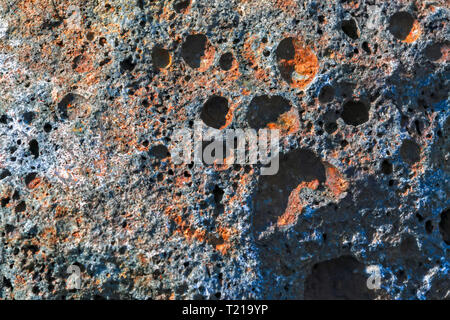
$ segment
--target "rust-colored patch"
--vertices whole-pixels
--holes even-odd
[[[228,228],[219,227],[218,233],[223,242],[224,243],[217,244],[215,247],[216,249],[224,255],[225,255],[230,248],[231,247],[230,240],[231,234],[231,230],[227,229]]]
[[[55,218],[61,218],[69,214],[69,209],[65,207],[57,205],[55,209]]]
[[[326,166],[326,175],[327,179],[325,183],[325,184],[331,191],[334,195],[334,196],[339,197],[348,189],[349,185],[349,184],[344,178],[337,168],[328,164]]]
[[[52,227],[46,227],[41,233],[39,237],[43,242],[51,245],[55,245],[57,244],[59,240],[57,237],[57,233],[56,228]]]
[[[27,187],[30,189],[34,189],[39,186],[40,182],[41,184],[41,179],[38,177],[36,178],[30,182],[28,183]]]
[[[165,212],[176,224],[177,226],[177,232],[178,232],[184,235],[184,236],[188,241],[197,240],[202,243],[205,239],[205,234],[206,234],[205,230],[201,230],[192,228],[185,220],[184,222],[181,216],[180,216],[170,208],[167,208]]]
[[[261,64],[261,56],[264,50],[264,45],[262,44],[260,39],[255,36],[251,36],[244,42],[244,47],[242,53],[243,58],[247,61],[250,67],[254,73],[254,77],[256,80],[264,82],[269,78],[268,74]]]
[[[355,0],[350,0],[352,1],[346,1],[342,3],[342,6],[347,10],[354,9],[354,10],[358,9],[360,5],[359,1]]]
[[[283,227],[293,225],[297,220],[299,212],[301,213],[305,205],[302,200],[299,196],[301,189],[308,188],[312,190],[317,190],[320,182],[316,179],[309,182],[303,182],[296,187],[291,193],[288,200],[288,205],[283,215],[279,217],[277,223],[278,227]]]
[[[200,66],[197,70],[200,72],[203,72],[209,69],[209,68],[212,64],[215,58],[215,54],[216,50],[215,49],[208,40],[207,43],[205,51],[203,57],[202,57],[200,62]]]
[[[293,39],[293,43],[295,50],[295,54],[294,58],[289,60],[283,59],[279,60],[279,65],[281,73],[285,75],[285,81],[288,77],[291,86],[297,88],[302,89],[312,82],[314,78],[318,72],[319,68],[319,62],[317,57],[311,48],[307,47],[307,46],[297,39]]]
[[[217,233],[207,234],[205,230],[193,228],[190,223],[186,221],[179,215],[175,211],[175,209],[169,207],[165,209],[165,213],[177,226],[176,232],[180,233],[185,237],[187,241],[192,241],[205,242],[212,246],[221,253],[225,255],[231,247],[230,239],[231,235],[235,232],[231,229],[225,228],[220,226],[217,230]]]
[[[23,277],[19,275],[17,276],[16,277],[14,281],[14,285],[20,287],[26,284],[26,282],[24,278],[25,277]]]
[[[89,57],[82,55],[76,57],[76,61],[74,63],[74,70],[79,73],[83,73],[90,72],[93,70],[93,65],[92,61]]]
[[[219,129],[222,130],[226,128],[230,125],[233,120],[234,114],[235,109],[237,108],[240,102],[240,98],[239,101],[235,101],[230,104],[228,112],[226,115],[226,123]]]
[[[76,231],[77,232],[73,232],[72,235],[73,238],[81,239],[82,236],[81,236],[80,232]]]
[[[292,108],[291,110],[283,114],[278,118],[277,122],[271,123],[270,123],[266,126],[270,129],[276,129],[280,130],[280,135],[284,136],[296,133],[299,129],[300,127],[300,123],[299,119],[298,114],[295,108]]]
[[[443,61],[447,62],[450,61],[450,46],[448,45],[446,45],[441,48],[442,56],[442,58],[437,61]]]
[[[240,71],[239,70],[239,63],[237,59],[233,59],[233,61],[230,69],[226,71],[221,69],[218,71],[216,72],[220,72],[224,73],[224,82],[232,82],[238,79],[241,75]]]
[[[148,263],[148,261],[146,257],[143,253],[139,253],[137,256],[137,257],[140,262],[140,263],[144,265]]]
[[[292,0],[275,0],[275,7],[280,9],[286,12],[289,12],[298,9],[298,6],[296,1]]]
[[[180,176],[175,179],[176,186],[183,186],[185,184],[190,182],[191,181],[191,177]]]
[[[416,41],[417,41],[421,34],[422,33],[420,24],[419,23],[417,20],[415,20],[412,28],[409,34],[408,35],[402,42],[409,43],[413,43]]]

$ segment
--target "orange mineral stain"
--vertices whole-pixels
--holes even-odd
[[[334,195],[335,197],[339,197],[341,195],[348,189],[349,185],[337,168],[334,167],[330,165],[326,165],[326,175],[327,179],[325,184],[331,191]]]
[[[416,41],[417,41],[421,34],[421,28],[419,22],[416,20],[414,23],[412,28],[410,32],[407,37],[403,40],[402,41],[406,43],[413,43]]]
[[[299,130],[300,126],[300,121],[298,115],[298,114],[295,109],[291,109],[291,110],[279,116],[279,117],[276,122],[270,123],[266,126],[270,129],[276,129],[280,130],[281,135],[285,136],[288,135],[296,133]]]
[[[300,41],[296,39],[292,39],[292,43],[295,49],[295,54],[293,59],[280,59],[279,64],[280,70],[284,79],[293,87],[301,89],[305,88],[311,83],[318,72],[319,68],[319,62],[317,57],[311,48],[308,47]]]
[[[298,214],[301,213],[305,205],[306,205],[299,196],[300,191],[305,188],[308,188],[312,190],[316,190],[319,186],[319,182],[316,178],[315,180],[308,182],[303,182],[296,187],[291,193],[289,197],[288,204],[287,208],[282,216],[279,217],[277,223],[278,227],[282,227],[292,225],[297,221]]]

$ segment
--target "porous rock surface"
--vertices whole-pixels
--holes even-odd
[[[166,0],[2,0],[0,6],[0,299],[450,299],[449,254],[450,243],[449,86],[450,13],[448,1],[321,0]],[[225,165],[219,166],[176,164],[172,161],[172,135],[175,129],[190,128],[197,119],[217,129],[268,128],[281,130],[280,170],[274,176],[261,176],[261,165]],[[67,287],[67,268],[73,264],[81,269],[81,289]],[[381,272],[381,288],[372,290],[365,283],[373,266]]]

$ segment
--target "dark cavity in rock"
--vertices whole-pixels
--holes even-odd
[[[420,146],[414,141],[407,139],[405,140],[404,140],[400,149],[400,155],[403,161],[410,165],[412,165],[420,161]]]
[[[159,145],[153,146],[148,152],[150,156],[154,157],[158,159],[162,159],[166,158],[170,156],[170,152],[168,151],[167,147],[161,144]]]
[[[10,176],[11,176],[11,172],[7,169],[3,169],[0,174],[0,180],[2,180]]]
[[[404,40],[410,33],[414,23],[415,19],[410,13],[406,12],[398,12],[394,14],[394,15],[390,17],[388,29],[394,37],[400,40]]]
[[[36,139],[32,139],[29,143],[29,150],[30,152],[34,157],[36,160],[39,156],[39,145]]]
[[[153,64],[156,69],[162,69],[167,67],[170,63],[170,56],[169,51],[159,46],[155,46],[152,51],[152,58]]]
[[[38,173],[33,172],[28,174],[27,174],[24,179],[25,183],[27,186],[36,178],[37,174]]]
[[[31,111],[29,112],[25,112],[23,115],[23,119],[26,124],[31,124],[35,116],[35,113]]]
[[[219,64],[222,70],[227,71],[231,69],[234,59],[233,54],[230,52],[228,52],[224,54],[220,57]]]
[[[369,108],[366,104],[361,101],[356,101],[352,100],[344,104],[343,109],[341,116],[345,123],[349,125],[357,126],[363,124],[369,120]]]
[[[331,102],[334,98],[335,94],[335,90],[333,86],[329,85],[326,85],[322,87],[319,94],[319,101],[322,103],[326,103]]]
[[[344,256],[337,258],[317,263],[313,266],[311,274],[305,280],[304,298],[307,300],[366,300],[373,299],[373,293],[368,289],[367,284],[368,275],[365,272],[365,265],[361,263],[352,256]]]
[[[446,209],[441,213],[440,217],[439,230],[441,234],[443,241],[448,245],[450,245],[450,209]]]
[[[280,96],[273,96],[263,95],[254,97],[250,103],[248,108],[246,117],[250,127],[256,129],[261,129],[266,127],[269,123],[276,122],[280,115],[290,110],[291,106],[290,102],[286,99]]]
[[[349,19],[351,20],[346,20],[342,21],[341,27],[344,33],[349,37],[354,40],[358,39],[359,38],[359,34],[357,25],[354,19]]]
[[[190,0],[178,0],[176,1],[175,1],[173,6],[174,10],[178,13],[184,13],[189,6],[190,4]]]
[[[219,96],[212,96],[205,103],[202,108],[200,117],[207,126],[214,128],[219,129],[226,124],[226,116],[229,110],[228,105],[228,101],[226,98]]]
[[[285,60],[287,61],[295,59],[295,48],[292,37],[289,37],[282,40],[278,46],[275,53],[278,61]],[[292,74],[295,68],[293,64],[289,64],[283,63],[284,64],[279,64],[280,68],[281,77],[290,84],[292,80]]]
[[[202,34],[197,34],[193,35],[189,35],[186,39],[182,46],[181,56],[190,67],[196,69],[200,67],[201,62],[201,58],[204,56],[207,44],[207,37]]]
[[[122,72],[131,71],[135,69],[136,63],[134,63],[132,58],[131,56],[127,58],[120,62],[120,67]]]
[[[433,61],[439,60],[442,57],[441,44],[431,44],[426,47],[424,51],[425,56],[430,60]]]

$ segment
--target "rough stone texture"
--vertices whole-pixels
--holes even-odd
[[[143,299],[288,299],[450,299],[449,79],[450,15],[448,1],[402,1],[192,0],[154,1],[146,0],[2,0],[0,11],[0,299],[93,299],[102,298]],[[278,128],[282,131],[280,172],[274,176],[260,176],[260,166],[175,165],[171,158],[171,135],[176,128],[189,128],[200,118],[219,128]],[[381,290],[369,290],[365,284],[368,266],[379,266],[382,275]],[[67,269],[71,264],[81,267],[82,289],[67,289]]]

